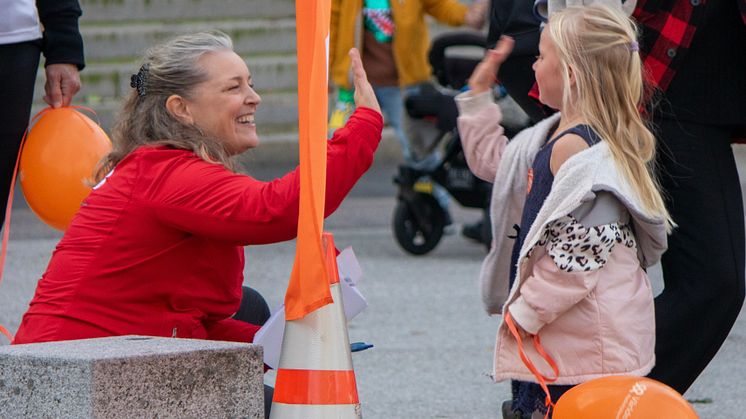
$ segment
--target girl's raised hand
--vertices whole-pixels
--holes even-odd
[[[495,49],[488,50],[484,58],[476,67],[468,81],[468,86],[473,93],[481,93],[485,91],[490,90],[495,83],[497,73],[501,64],[505,61],[512,51],[514,44],[513,38],[504,35],[500,37]]]
[[[354,101],[356,107],[367,107],[381,113],[381,110],[372,87],[368,81],[367,76],[363,67],[361,58],[359,52],[356,48],[352,48],[349,53],[351,60],[351,66],[353,75],[354,93]]]

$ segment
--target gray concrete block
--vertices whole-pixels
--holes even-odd
[[[201,20],[197,22],[189,21],[163,23],[157,22],[122,22],[125,24],[107,24],[87,23],[84,18],[80,23],[87,57],[93,57],[97,60],[127,59],[141,56],[147,48],[178,35],[211,30],[220,30],[230,35],[234,43],[234,50],[242,56],[256,54],[295,54],[296,35],[295,30],[295,18],[267,20],[246,19],[236,20]]]
[[[7,346],[0,347],[0,418],[11,418],[263,418],[263,373],[262,350],[260,346],[240,343],[138,336],[122,336],[94,339]]]
[[[290,0],[138,0],[80,0],[83,11],[83,18],[90,21],[155,20],[171,21],[187,19],[198,20],[208,18],[239,18],[253,19],[262,18],[281,18],[295,15],[295,2]]]

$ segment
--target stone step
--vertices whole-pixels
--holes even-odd
[[[280,133],[297,131],[297,120],[298,116],[297,105],[297,93],[271,93],[262,96],[262,102],[256,113],[256,122],[260,133]],[[105,100],[82,102],[75,100],[73,104],[89,107],[96,112],[96,118],[105,131],[109,132],[121,107],[121,102],[116,100]],[[43,103],[36,103],[32,109],[32,115],[47,105]]]
[[[295,54],[296,37],[295,28],[295,18],[291,17],[278,19],[250,19],[213,21],[205,20],[194,22],[125,22],[118,24],[87,24],[86,20],[81,20],[81,30],[84,41],[86,56],[91,62],[106,60],[124,60],[141,57],[147,48],[165,40],[181,34],[212,30],[220,30],[232,37],[235,51],[241,56],[260,55]]]
[[[258,131],[260,142],[259,148],[244,153],[239,159],[245,167],[249,167],[254,164],[281,164],[298,162],[298,128],[296,99],[294,95],[283,95],[274,104],[272,95],[264,98],[257,115]],[[376,161],[388,164],[402,162],[400,145],[393,128],[386,126],[382,134],[382,140],[376,153]],[[111,134],[111,127],[121,106],[119,102],[108,101],[96,104],[82,104],[75,101],[74,105],[82,105],[91,107],[97,114],[92,116],[89,112],[81,111],[101,125],[107,133]],[[35,104],[32,110],[32,116],[40,111],[45,105]],[[268,122],[274,117],[283,115],[287,119],[283,121]]]
[[[266,134],[260,130],[259,136],[260,140],[259,146],[240,155],[238,159],[243,169],[251,173],[251,168],[257,165],[277,165],[298,164],[299,155],[298,132],[293,132]],[[393,128],[385,127],[382,133],[382,138],[375,155],[375,164],[383,164],[388,165],[402,163],[401,147]]]
[[[83,87],[73,103],[94,108],[98,119],[105,130],[109,131],[121,106],[121,100],[132,91],[129,85],[130,76],[137,70],[139,59],[147,48],[179,34],[215,29],[228,33],[233,38],[235,51],[246,59],[263,100],[257,112],[258,129],[263,143],[273,144],[281,153],[297,141],[297,77],[295,15],[295,0],[80,0],[84,12],[80,22],[86,50],[87,67],[81,74]],[[41,70],[37,79],[35,112],[45,106],[42,102],[44,78]],[[445,28],[430,20],[430,25],[436,34]]]
[[[104,100],[114,100],[125,97],[132,91],[130,84],[130,76],[138,71],[138,63],[133,61],[129,63],[93,63],[87,66],[80,74],[82,86],[80,91],[76,96],[76,101],[93,102]],[[297,63],[295,55],[278,55],[271,57],[256,57],[247,59],[247,63],[254,79],[255,87],[259,90],[260,94],[267,95],[277,92],[297,92]],[[45,80],[44,70],[40,67],[37,77],[35,88],[39,99],[43,96]]]
[[[244,18],[249,19],[272,18],[283,18],[295,15],[295,2],[291,0],[145,0],[80,0],[85,21],[102,21],[106,22],[130,20],[165,21],[191,20],[200,21],[205,19],[226,18]]]

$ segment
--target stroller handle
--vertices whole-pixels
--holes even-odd
[[[434,38],[432,44],[428,59],[431,65],[433,72],[441,86],[447,86],[459,90],[465,85],[474,68],[478,64],[481,59],[460,58],[450,58],[446,57],[446,50],[451,47],[462,46],[472,46],[487,49],[487,40],[485,35],[477,32],[469,31],[454,31],[445,33]]]

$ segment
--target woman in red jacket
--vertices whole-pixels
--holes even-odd
[[[245,245],[286,241],[296,236],[299,200],[299,173],[297,169],[274,181],[262,182],[232,171],[231,157],[258,145],[254,116],[261,99],[253,89],[253,79],[245,63],[232,49],[231,39],[223,33],[202,33],[183,36],[149,50],[140,71],[132,77],[132,90],[113,133],[114,149],[102,162],[95,177],[98,183],[84,202],[55,250],[16,335],[14,344],[131,334],[250,342],[268,314],[264,300],[254,290],[242,289]],[[371,164],[381,135],[383,118],[356,51],[352,52],[358,110],[328,143],[325,217],[331,214]]]

